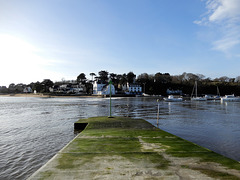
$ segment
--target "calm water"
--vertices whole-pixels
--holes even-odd
[[[44,164],[74,137],[73,123],[79,119],[95,116],[107,116],[109,113],[109,99],[103,98],[45,98],[15,97],[0,97],[0,179],[25,179],[33,173]],[[223,103],[217,102],[193,102],[187,101],[174,103],[160,102],[160,114],[159,127],[164,130],[196,143],[233,159],[240,161],[240,102],[234,102]],[[126,116],[139,118],[143,118],[156,126],[157,101],[153,98],[112,98],[112,114],[116,116]]]

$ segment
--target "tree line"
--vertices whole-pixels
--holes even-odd
[[[198,83],[198,90],[199,94],[217,94],[217,86],[220,91],[220,95],[231,94],[240,95],[240,75],[235,78],[231,78],[224,76],[218,78],[212,79],[200,74],[187,73],[185,72],[180,75],[171,75],[168,73],[162,73],[158,72],[154,74],[143,73],[137,76],[132,72],[120,74],[112,73],[107,72],[109,71],[102,70],[97,73],[98,74],[92,73],[89,74],[91,78],[87,79],[85,73],[80,73],[73,82],[84,84],[86,85],[88,94],[91,94],[92,84],[93,81],[97,81],[100,83],[108,83],[110,79],[118,92],[121,92],[122,85],[126,85],[128,83],[136,83],[142,86],[143,92],[147,94],[154,95],[166,95],[167,89],[174,90],[180,90],[186,95],[190,95],[192,91],[195,81],[199,82]],[[41,82],[33,82],[27,85],[21,83],[19,84],[10,84],[8,88],[1,88],[0,92],[5,93],[18,93],[22,92],[22,89],[27,86],[31,87],[33,91],[35,90],[42,93],[49,93],[49,87],[53,87],[54,85],[58,85],[66,83],[72,84],[71,83],[63,80],[59,82],[54,82],[49,79],[46,79]]]

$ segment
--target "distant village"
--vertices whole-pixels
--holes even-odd
[[[55,95],[111,95],[126,95],[133,96],[138,95],[142,95],[142,86],[136,82],[136,75],[131,72],[120,77],[114,74],[110,74],[106,71],[100,71],[98,76],[94,73],[89,74],[92,76],[92,80],[88,80],[85,74],[81,73],[76,80],[66,80],[58,81],[53,83],[50,79],[45,79],[41,82],[32,83],[28,85],[20,83],[21,84],[10,84],[9,87],[4,86],[0,86],[0,92],[3,93],[47,93]]]
[[[23,93],[43,93],[62,96],[60,95],[84,95],[103,96],[111,94],[117,96],[131,96],[166,95],[172,94],[184,96],[188,96],[191,94],[194,84],[197,80],[199,86],[198,91],[201,94],[216,94],[216,87],[218,87],[222,95],[227,94],[231,94],[240,95],[240,76],[234,78],[230,78],[225,76],[213,79],[207,78],[203,74],[184,73],[180,75],[175,75],[173,76],[168,73],[161,73],[151,74],[143,73],[137,76],[132,72],[121,74],[110,73],[102,70],[97,73],[99,74],[90,73],[91,79],[87,79],[85,73],[80,73],[75,80],[65,80],[54,82],[49,79],[45,79],[41,82],[33,82],[27,85],[21,83],[17,84],[11,83],[8,87],[4,86],[0,86],[0,94]]]

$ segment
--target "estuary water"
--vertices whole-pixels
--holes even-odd
[[[78,119],[96,116],[109,116],[109,98],[47,98],[25,97],[0,97],[0,179],[26,179],[44,164],[71,140],[75,137],[73,125]],[[227,102],[221,103],[220,101],[194,102],[189,101],[179,102],[166,102],[160,101],[159,104],[160,109],[159,128],[176,135],[238,161],[240,161],[240,102]],[[142,118],[157,126],[157,114],[158,104],[155,98],[112,98],[112,116],[125,116],[137,118]]]

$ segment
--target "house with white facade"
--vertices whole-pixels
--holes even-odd
[[[124,87],[125,91],[126,94],[137,95],[142,95],[142,89],[141,85],[135,83],[131,84],[127,83],[127,85],[128,86]]]
[[[71,89],[74,93],[79,94],[84,94],[85,93],[86,95],[86,86],[83,84],[75,84],[77,85],[72,85],[72,89]]]
[[[110,88],[111,90],[111,94],[114,95],[115,95],[115,88],[112,84],[108,84],[102,83],[99,81],[94,81],[93,86],[93,95],[110,95]],[[111,89],[110,87],[111,85]]]
[[[49,88],[49,91],[53,93],[66,94],[77,94],[75,95],[80,94],[78,95],[83,94],[83,95],[87,93],[86,91],[86,87],[85,84],[77,83],[78,82],[68,83],[67,81],[65,82],[61,82],[57,84],[59,85],[54,85],[54,86]]]

